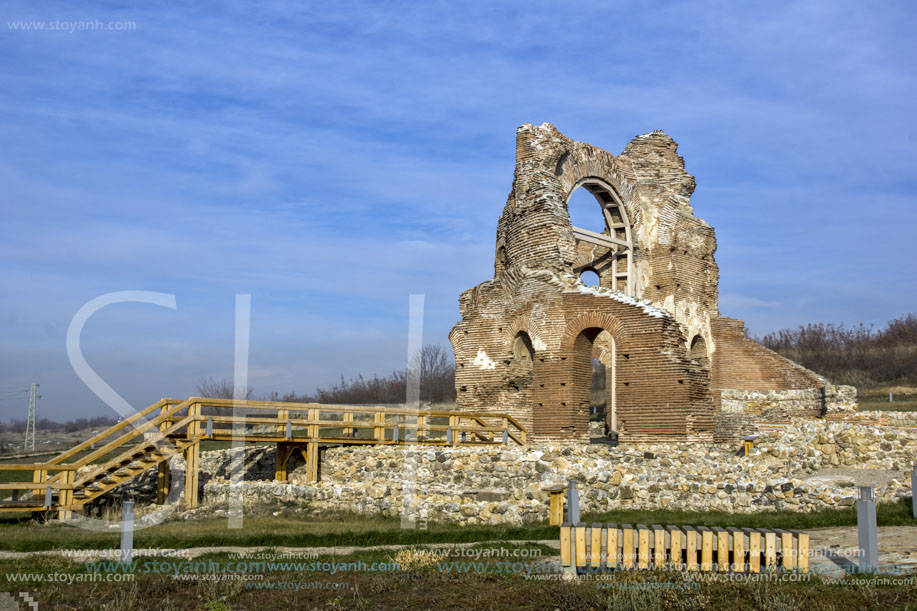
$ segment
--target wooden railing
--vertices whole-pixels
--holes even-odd
[[[758,573],[779,570],[809,572],[809,534],[799,531],[752,529],[660,526],[601,524],[588,525],[563,523],[560,530],[561,565],[571,570],[589,571],[643,569],[660,569],[746,573]]]
[[[322,443],[370,444],[389,444],[420,443],[446,445],[475,445],[483,443],[505,443],[526,444],[526,430],[512,417],[505,414],[497,414],[413,409],[376,406],[329,405],[314,403],[298,403],[197,399],[193,399],[200,407],[229,408],[242,411],[231,416],[217,415],[202,415],[197,418],[206,425],[202,433],[204,438],[232,439],[234,427],[244,428],[244,434],[254,440],[285,441],[291,438],[302,439],[314,439]],[[259,416],[243,412],[248,410],[260,412]],[[264,412],[274,412],[272,416],[264,416]],[[223,429],[218,425],[232,425]]]
[[[297,450],[305,453],[308,481],[317,481],[319,476],[319,445],[393,445],[426,444],[449,446],[507,444],[526,445],[526,431],[514,418],[505,414],[476,413],[370,406],[327,405],[315,403],[244,401],[193,397],[183,401],[163,399],[48,461],[28,464],[0,464],[0,472],[33,471],[32,482],[0,482],[0,490],[13,490],[12,501],[0,502],[1,511],[34,511],[46,508],[58,508],[62,519],[99,494],[136,476],[151,464],[159,464],[159,501],[163,502],[169,483],[168,458],[182,451],[186,460],[185,503],[191,507],[197,506],[198,460],[201,440],[278,443],[277,479],[286,480],[286,464]],[[33,491],[32,499],[19,501],[18,491]]]

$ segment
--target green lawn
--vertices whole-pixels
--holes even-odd
[[[826,611],[838,609],[913,609],[917,602],[917,588],[903,583],[889,584],[883,577],[851,576],[833,584],[814,576],[780,582],[763,579],[746,583],[731,580],[706,582],[701,575],[664,571],[623,571],[597,576],[585,576],[575,581],[536,579],[548,573],[543,563],[551,550],[526,547],[542,554],[517,558],[512,554],[523,546],[489,545],[490,549],[507,554],[475,561],[452,557],[419,563],[389,552],[363,552],[341,557],[329,556],[231,568],[238,559],[227,554],[214,554],[189,561],[139,558],[127,576],[114,562],[91,565],[50,556],[0,562],[0,577],[14,593],[25,591],[38,602],[38,609],[177,610],[227,611],[249,609],[481,609],[657,611],[661,610],[750,609],[765,611]],[[117,579],[88,580],[95,576]],[[391,565],[400,558],[409,561]]]
[[[134,546],[173,548],[230,545],[311,547],[322,546],[362,546],[392,544],[418,544],[555,539],[559,529],[542,523],[525,526],[461,526],[450,524],[428,524],[426,529],[402,530],[400,519],[342,514],[317,518],[290,516],[245,518],[243,529],[229,529],[225,519],[188,522],[172,521],[137,531]],[[856,524],[856,511],[852,509],[816,512],[807,514],[783,511],[744,515],[716,512],[642,511],[627,510],[598,514],[585,513],[581,518],[585,522],[735,527],[805,529],[831,526],[851,526]],[[119,532],[99,533],[53,522],[42,525],[23,519],[4,518],[0,523],[0,550],[27,551],[76,548],[89,549],[118,548]],[[911,517],[910,499],[893,504],[878,505],[878,525],[917,524]]]
[[[882,397],[876,397],[866,396],[858,398],[858,409],[861,411],[917,411],[917,396],[902,396],[896,399],[892,402],[888,402],[888,395]]]

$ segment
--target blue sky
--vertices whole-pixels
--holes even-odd
[[[87,301],[110,291],[143,290],[175,294],[177,310],[141,304],[111,305],[91,318],[83,333],[84,354],[96,371],[136,407],[165,396],[188,397],[201,377],[232,377],[235,293],[252,293],[250,383],[258,395],[272,390],[309,392],[344,375],[392,371],[405,359],[409,293],[426,294],[424,342],[448,345],[446,334],[458,318],[457,294],[491,276],[495,226],[511,185],[516,125],[549,121],[570,136],[619,153],[634,135],[662,128],[676,140],[698,187],[692,201],[697,214],[717,228],[722,313],[744,319],[756,334],[813,321],[877,323],[916,309],[917,273],[913,252],[917,218],[916,9],[908,2],[675,3],[597,2],[455,3],[258,2],[110,3],[6,2],[0,9],[0,282],[0,390],[41,382],[41,414],[61,419],[112,412],[78,380],[67,359],[64,339],[72,316]],[[47,23],[134,22],[133,29],[60,31]],[[0,420],[25,416],[25,399],[0,397]],[[45,23],[45,31],[21,30],[24,21]]]

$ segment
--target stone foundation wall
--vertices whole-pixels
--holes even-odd
[[[721,410],[725,413],[757,415],[762,415],[771,410],[779,410],[784,418],[799,417],[817,417],[823,415],[824,398],[821,388],[810,388],[808,389],[774,390],[762,390],[728,389],[720,391]]]
[[[548,498],[542,487],[574,479],[580,482],[582,510],[646,509],[719,510],[744,514],[781,508],[805,512],[853,505],[858,494],[852,478],[837,474],[837,470],[898,470],[902,475],[876,488],[878,502],[890,502],[911,494],[906,478],[910,465],[917,461],[917,431],[897,431],[893,428],[799,419],[785,430],[760,436],[750,456],[739,456],[737,444],[709,445],[702,454],[690,443],[650,445],[638,448],[552,444],[537,447],[447,448],[396,448],[360,447],[328,449],[323,459],[321,483],[306,485],[303,470],[293,470],[290,484],[267,481],[246,481],[240,485],[246,507],[280,503],[305,505],[315,512],[353,511],[366,514],[401,515],[404,508],[416,519],[463,524],[520,524],[547,519]],[[230,486],[223,477],[211,477],[204,488],[204,507],[196,512],[204,515],[227,502]],[[229,461],[224,450],[214,462]],[[823,469],[832,469],[829,476],[818,475]]]
[[[844,385],[827,385],[825,389],[825,403],[826,413],[833,414],[850,414],[855,412],[857,408],[857,391],[855,387]]]

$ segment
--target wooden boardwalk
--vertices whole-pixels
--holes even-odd
[[[288,461],[299,452],[305,457],[308,481],[318,481],[320,472],[320,447],[350,445],[403,445],[420,444],[445,446],[526,444],[526,430],[511,416],[504,414],[424,410],[400,408],[234,400],[193,397],[186,400],[163,399],[48,461],[17,464],[0,464],[0,490],[12,491],[12,497],[0,502],[0,512],[31,512],[56,511],[60,519],[68,519],[88,502],[158,465],[157,503],[166,501],[170,485],[169,459],[181,454],[187,463],[183,498],[186,509],[198,506],[200,443],[206,440],[277,444],[276,480],[286,481]],[[12,481],[11,472],[31,471],[32,481]]]

